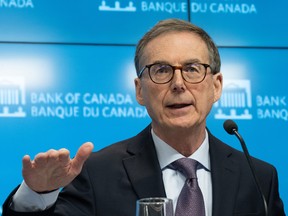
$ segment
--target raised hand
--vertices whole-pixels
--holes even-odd
[[[72,160],[70,157],[70,152],[66,149],[54,150],[50,150],[44,153],[40,153],[35,156],[34,160],[31,161],[29,154],[24,156],[22,162],[23,166],[22,173],[24,179],[27,185],[33,190],[37,192],[45,192],[54,190],[67,185],[81,172],[84,163],[89,156],[93,149],[93,143],[87,142],[82,145],[78,150],[75,157]]]

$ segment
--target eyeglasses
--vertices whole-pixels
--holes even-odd
[[[147,65],[142,68],[138,74],[139,79],[140,78],[147,67],[150,78],[154,83],[159,84],[164,84],[169,82],[173,79],[176,68],[177,69],[181,70],[182,78],[189,83],[194,84],[196,84],[201,82],[205,79],[207,72],[207,68],[211,66],[210,65],[201,63],[192,63],[186,64],[182,66],[174,66],[167,64],[158,63],[154,63],[154,64]]]

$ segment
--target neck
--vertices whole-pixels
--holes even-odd
[[[181,128],[177,129],[173,128],[155,128],[152,126],[154,131],[156,135],[173,148],[181,154],[187,157],[191,155],[200,147],[203,142],[205,138],[205,127],[185,128],[186,129]]]

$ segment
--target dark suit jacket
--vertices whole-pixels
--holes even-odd
[[[76,216],[135,216],[136,199],[147,197],[166,197],[162,178],[162,174],[157,157],[149,126],[136,136],[127,140],[119,142],[91,155],[84,167],[81,173],[71,184],[64,188],[58,199],[57,203],[52,208],[40,213],[17,213],[12,211],[8,208],[13,192],[4,205],[3,212],[3,216],[33,216],[55,215]],[[263,205],[244,155],[240,152],[223,143],[208,132],[209,134],[213,195],[213,216],[229,216],[236,215],[241,216],[263,215]],[[269,216],[284,216],[283,204],[278,193],[278,180],[276,171],[274,167],[257,159],[253,159],[254,164],[266,198],[268,203]]]

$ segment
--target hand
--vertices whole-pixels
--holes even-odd
[[[29,187],[31,189],[37,192],[51,191],[67,185],[81,172],[84,163],[89,156],[93,149],[93,143],[87,142],[82,145],[78,150],[75,157],[71,160],[69,151],[66,149],[54,150],[50,150],[44,153],[40,153],[35,156],[34,160],[31,161],[29,155],[25,155],[23,158],[22,163],[23,164],[22,173],[24,180]]]

